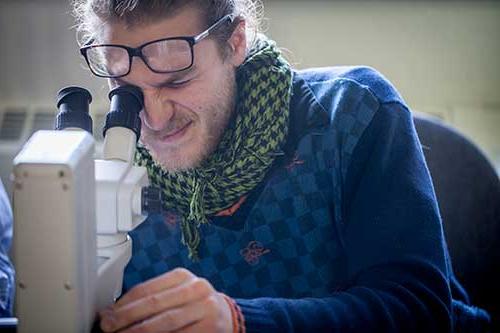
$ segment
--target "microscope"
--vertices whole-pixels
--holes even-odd
[[[131,257],[132,250],[131,239],[127,233],[144,221],[148,214],[161,210],[160,191],[150,186],[146,169],[133,165],[136,144],[140,134],[141,125],[139,114],[143,107],[142,91],[132,86],[121,86],[108,93],[111,104],[104,128],[104,141],[102,158],[94,159],[94,140],[92,136],[92,120],[89,114],[89,108],[92,98],[87,90],[77,87],[68,87],[58,92],[57,105],[59,110],[54,131],[38,131],[29,140],[14,160],[13,180],[14,248],[16,267],[16,315],[18,319],[17,332],[22,333],[46,332],[83,333],[91,332],[96,313],[114,302],[121,294],[124,269]]]

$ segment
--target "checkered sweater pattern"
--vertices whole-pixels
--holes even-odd
[[[364,67],[336,67],[295,72],[291,105],[290,132],[283,156],[278,158],[262,183],[250,193],[239,209],[231,216],[212,217],[209,224],[201,225],[200,261],[194,262],[187,258],[187,249],[182,245],[178,217],[172,214],[150,216],[144,223],[131,233],[133,240],[133,256],[125,271],[124,284],[125,291],[137,284],[177,267],[184,267],[209,280],[216,289],[234,298],[243,311],[247,332],[448,332],[451,328],[451,302],[445,248],[438,210],[430,178],[414,128],[410,112],[401,97],[386,79],[372,69]]]

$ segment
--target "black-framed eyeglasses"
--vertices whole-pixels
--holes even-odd
[[[166,38],[150,41],[136,48],[121,45],[111,44],[92,44],[80,48],[80,52],[85,59],[92,73],[98,77],[109,78],[117,78],[125,76],[129,74],[131,69],[132,59],[135,56],[141,58],[148,68],[155,73],[170,73],[182,71],[188,69],[193,65],[194,59],[194,53],[193,46],[207,37],[222,25],[228,22],[232,23],[234,19],[233,15],[229,14],[221,18],[207,29],[196,36],[190,36]]]

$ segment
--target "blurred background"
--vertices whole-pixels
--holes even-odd
[[[500,3],[495,1],[303,1],[268,0],[264,2],[265,32],[287,50],[287,55],[296,67],[347,65],[369,65],[383,73],[399,90],[413,110],[432,114],[454,126],[480,146],[500,172]],[[98,138],[101,131],[102,118],[108,107],[106,81],[91,77],[79,55],[68,0],[18,1],[1,0],[0,5],[0,72],[2,77],[0,84],[0,176],[10,192],[9,177],[12,159],[30,135],[39,128],[51,128],[56,110],[54,101],[56,92],[63,86],[80,85],[90,89],[95,99],[91,106]]]

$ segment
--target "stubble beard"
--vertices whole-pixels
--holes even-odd
[[[170,172],[177,172],[192,169],[197,167],[215,151],[228,125],[235,108],[236,100],[236,86],[234,74],[226,74],[223,80],[227,85],[218,87],[211,99],[212,105],[204,107],[200,107],[198,121],[195,121],[192,126],[198,126],[198,136],[190,141],[186,148],[185,145],[177,147],[165,147],[153,137],[145,131],[141,139],[143,143],[150,152],[154,160],[161,164],[164,169]],[[187,115],[181,115],[180,117],[190,117]],[[151,142],[155,144],[147,144]]]

